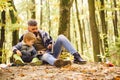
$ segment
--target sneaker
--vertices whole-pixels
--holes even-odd
[[[26,65],[20,60],[15,60],[15,64],[19,66],[20,65],[21,66]]]
[[[32,62],[31,61],[30,65],[35,66],[40,66],[42,63],[42,61],[38,60],[40,61]]]
[[[63,67],[67,65],[71,65],[72,64],[71,61],[67,60],[66,61],[64,60],[56,60],[54,63],[55,66],[58,67]]]

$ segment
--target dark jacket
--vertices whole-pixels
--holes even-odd
[[[19,42],[17,45],[13,46],[13,51],[15,54],[17,50],[21,51],[22,55],[21,57],[24,62],[31,62],[34,57],[36,57],[37,53],[37,52],[33,46],[31,46],[31,47],[27,45],[22,42]]]

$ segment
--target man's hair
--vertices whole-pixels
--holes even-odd
[[[26,42],[26,39],[30,41],[31,40],[35,40],[36,39],[35,35],[31,32],[26,32],[28,33],[24,34],[23,39],[24,42]]]
[[[28,26],[37,26],[37,21],[33,19],[32,19],[28,21]]]

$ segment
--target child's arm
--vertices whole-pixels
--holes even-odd
[[[18,49],[16,52],[17,55],[22,56],[22,54]]]
[[[22,54],[20,50],[22,46],[22,43],[18,43],[17,45],[13,46],[12,51],[20,56],[22,56]]]

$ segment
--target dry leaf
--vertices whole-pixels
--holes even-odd
[[[70,71],[74,71],[78,69],[79,68],[74,66],[68,65],[67,65],[63,67],[59,70],[65,70]]]
[[[26,74],[20,73],[19,76],[24,77],[25,75]]]
[[[120,80],[120,76],[116,76],[113,80]]]

